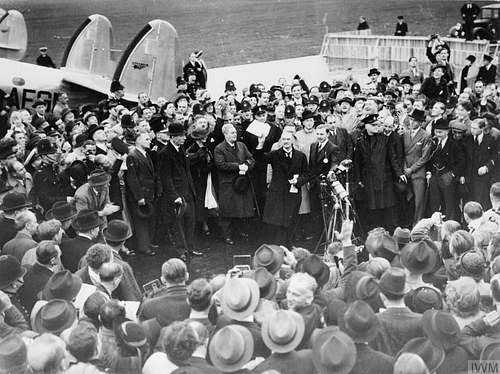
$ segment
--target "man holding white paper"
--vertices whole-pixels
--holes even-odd
[[[264,210],[263,221],[277,227],[275,244],[282,244],[290,248],[292,247],[293,231],[298,220],[299,210],[301,199],[300,187],[309,181],[311,176],[306,155],[293,147],[294,137],[290,132],[283,132],[281,136],[282,148],[273,151],[265,152],[263,148],[266,138],[263,134],[258,138],[259,142],[254,152],[254,158],[259,161],[271,164],[273,171]]]

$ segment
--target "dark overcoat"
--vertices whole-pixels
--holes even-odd
[[[263,149],[254,151],[255,159],[267,163],[271,164],[273,172],[271,182],[268,189],[268,193],[264,210],[263,221],[273,225],[287,227],[294,222],[298,215],[301,202],[301,194],[300,189],[310,178],[310,174],[306,155],[298,150],[293,150],[291,162],[289,164],[283,148],[265,153]],[[291,184],[287,181],[293,178],[294,175],[299,175],[297,185],[298,193],[290,193]]]
[[[402,173],[401,167],[398,163],[395,150],[394,145],[387,136],[380,134],[369,136],[365,134],[358,140],[354,160],[354,168],[358,182],[362,182],[364,186],[363,193],[365,208],[370,210],[379,209],[384,209],[395,205],[395,194],[393,182],[393,177],[399,177]]]
[[[245,218],[254,216],[254,198],[252,188],[248,188],[244,194],[238,194],[233,190],[232,185],[233,179],[239,175],[239,165],[246,163],[249,168],[247,174],[253,169],[255,162],[252,155],[244,144],[237,141],[235,144],[236,148],[231,147],[227,141],[224,141],[215,148],[214,153],[215,162],[219,173],[219,194],[220,216],[223,217]]]

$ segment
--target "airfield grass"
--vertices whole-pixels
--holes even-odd
[[[325,30],[323,19],[327,12],[326,22],[329,32],[355,30],[361,15],[365,16],[374,34],[393,35],[398,15],[404,15],[411,35],[427,35],[431,33],[447,34],[450,27],[461,20],[460,8],[464,1],[367,0],[154,0],[7,0],[0,3],[5,10],[16,9],[23,13],[27,24],[29,39],[28,51],[23,61],[34,62],[40,46],[46,45],[55,62],[59,66],[66,46],[73,32],[86,17],[92,14],[101,14],[109,18],[113,26],[117,49],[123,50],[136,33],[151,19],[163,19],[169,21],[178,31],[181,57],[186,60],[191,51],[204,50],[203,57],[210,68],[314,55],[319,54]]]

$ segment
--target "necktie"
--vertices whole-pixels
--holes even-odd
[[[442,141],[443,140],[439,141],[437,149],[440,150],[442,150]]]
[[[474,136],[474,142],[476,146],[479,146],[478,136]]]
[[[292,156],[292,152],[290,151],[291,152],[287,152],[285,151],[286,156],[287,158],[291,158]]]

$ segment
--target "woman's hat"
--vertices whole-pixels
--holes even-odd
[[[77,313],[75,306],[72,303],[65,300],[56,299],[50,301],[41,308],[36,315],[34,323],[34,330],[39,333],[51,333],[58,336],[64,330],[72,326],[76,319]]]
[[[195,140],[200,140],[206,137],[210,132],[210,128],[207,126],[200,126],[196,124],[191,125],[188,130],[188,135],[189,135]]]
[[[249,362],[253,354],[254,348],[254,341],[251,332],[245,327],[238,325],[228,325],[216,332],[209,344],[209,350],[210,358],[214,366],[223,372],[232,372],[237,371],[242,368],[245,364]]]
[[[305,329],[305,323],[303,317],[296,312],[289,310],[278,310],[269,318],[264,321],[262,325],[261,332],[263,340],[267,347],[272,351],[278,353],[285,353],[293,351],[300,343],[304,335]]]
[[[11,255],[0,255],[0,290],[8,286],[18,279],[24,276],[26,272],[26,268],[22,267],[17,258]]]

